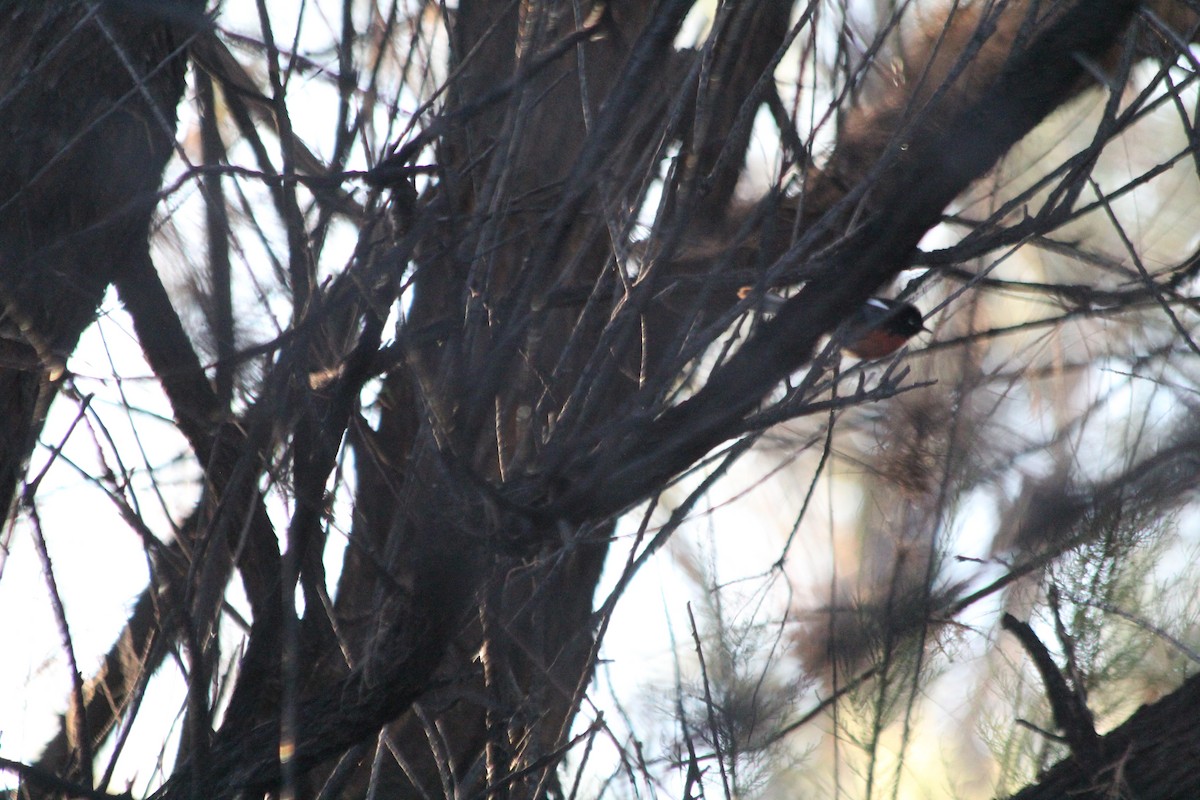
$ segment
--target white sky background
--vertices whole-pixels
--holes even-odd
[[[610,682],[641,732],[661,730],[661,720],[671,718],[676,670],[695,678],[686,608],[692,602],[699,622],[706,593],[678,567],[683,561],[703,567],[722,585],[766,573],[775,559],[807,485],[801,481],[771,483],[742,494],[779,465],[769,455],[750,457],[711,496],[717,509],[701,515],[641,572],[618,605],[601,656],[609,662],[591,696],[616,732],[627,733],[606,688]],[[142,542],[119,518],[109,498],[71,463],[92,475],[100,474],[99,451],[115,466],[113,449],[85,425],[78,425],[38,491],[38,509],[81,672],[89,676],[123,624],[131,603],[147,582]],[[198,473],[170,420],[171,412],[138,349],[127,318],[112,295],[69,363],[79,393],[94,395],[90,405],[115,441],[124,466],[133,473],[139,506],[150,528],[164,537],[195,506]],[[71,688],[69,670],[27,518],[16,525],[0,579],[0,756],[33,761],[56,728]],[[733,617],[778,619],[786,605],[788,588],[810,592],[830,570],[830,536],[852,536],[862,498],[851,474],[824,481],[809,520],[827,521],[827,531],[806,523],[790,554],[786,575],[762,597],[750,580],[745,605],[727,609]],[[178,671],[169,661],[146,701],[156,713],[141,712],[112,788],[121,790],[130,779],[139,793],[152,778],[153,761],[184,699]],[[291,87],[290,106],[300,137],[322,156],[330,151],[335,93],[326,80],[297,74]],[[961,675],[982,652],[996,615],[995,603],[983,603],[962,620],[983,634],[965,647],[959,669],[929,692],[949,720],[963,701]],[[995,522],[995,498],[979,495],[960,511],[955,554],[986,559]],[[338,3],[308,3],[299,50],[322,53],[336,69],[336,58],[327,44],[339,25]],[[64,395],[56,402],[33,459],[32,475],[52,458],[47,446],[59,444],[79,412],[79,405]],[[182,241],[200,241],[202,215],[194,186],[171,199],[172,223]],[[1121,376],[1098,369],[1093,380],[1118,385],[1108,410],[1114,420],[1141,403],[1134,395],[1145,387],[1123,388]],[[243,334],[275,330],[257,297],[237,298]],[[257,36],[258,22],[253,3],[230,3],[219,20],[221,25]],[[322,267],[339,270],[353,249],[354,232],[334,227]],[[640,518],[636,513],[622,523],[622,534],[597,599],[606,598]],[[298,2],[271,3],[277,43],[290,48]],[[776,157],[773,139],[765,129],[752,151],[762,158],[750,171],[771,175]],[[599,782],[614,768],[614,749],[600,736],[590,771]],[[263,269],[261,245],[243,235],[244,261],[234,269]],[[287,502],[272,494],[271,512],[280,531],[286,530]],[[203,248],[157,252],[160,263],[172,258],[203,259]],[[985,583],[997,568],[964,566],[960,577]],[[187,142],[195,116],[186,100],[181,106],[180,138]],[[1185,538],[1194,539],[1198,521],[1189,514],[1181,522]],[[1179,412],[1164,400],[1155,408],[1162,419]],[[576,729],[590,723],[595,710],[585,706]],[[664,797],[679,787],[666,768]],[[329,552],[339,553],[344,540],[334,531]],[[161,502],[147,479],[152,469],[162,493]],[[823,599],[815,593],[800,606],[817,607]],[[1160,214],[1149,213],[1146,224],[1167,224]],[[1104,453],[1103,441],[1079,444]],[[16,785],[13,777],[0,774],[0,786]],[[667,499],[679,502],[685,494],[676,489]],[[250,161],[235,148],[230,158]],[[259,221],[273,225],[273,210]],[[273,311],[287,313],[281,298]]]

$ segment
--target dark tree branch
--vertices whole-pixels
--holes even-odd
[[[1080,2],[1039,34],[1024,51],[1012,56],[993,82],[972,103],[949,119],[907,132],[908,146],[874,201],[878,210],[834,252],[808,267],[813,279],[708,379],[704,387],[692,397],[651,421],[640,421],[620,436],[620,444],[590,451],[563,471],[567,487],[560,498],[552,498],[544,513],[576,521],[615,513],[644,498],[646,486],[658,486],[735,433],[742,419],[773,386],[809,361],[819,338],[831,331],[883,283],[907,266],[922,235],[939,220],[945,206],[1071,93],[1083,70],[1078,57],[1098,58],[1124,29],[1136,4],[1128,0]]]

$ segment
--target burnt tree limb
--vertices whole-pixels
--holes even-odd
[[[1152,704],[1142,706],[1122,724],[1097,740],[1096,768],[1086,770],[1077,758],[1068,758],[1048,770],[1038,781],[1012,796],[1011,800],[1056,800],[1067,797],[1089,800],[1117,797],[1152,798],[1156,800],[1186,800],[1200,796],[1200,772],[1195,767],[1200,761],[1200,727],[1195,723],[1200,716],[1200,675],[1194,675],[1175,691]]]

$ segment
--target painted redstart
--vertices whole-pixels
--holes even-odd
[[[844,324],[844,339],[842,349],[861,359],[877,359],[894,353],[915,335],[928,330],[923,324],[923,318],[918,308],[910,303],[889,299],[871,297]],[[785,301],[784,297],[767,292],[762,299],[762,310],[771,313],[778,311]],[[740,288],[738,295],[744,299],[753,291],[751,286]]]

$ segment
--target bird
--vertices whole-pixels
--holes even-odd
[[[916,335],[930,330],[924,326],[921,311],[911,303],[886,298],[870,297],[844,324],[841,349],[861,359],[877,359],[892,354]],[[763,297],[763,310],[770,312],[776,312],[786,300],[782,296],[767,292]],[[753,292],[753,287],[745,286],[738,290],[738,297],[744,299]]]

